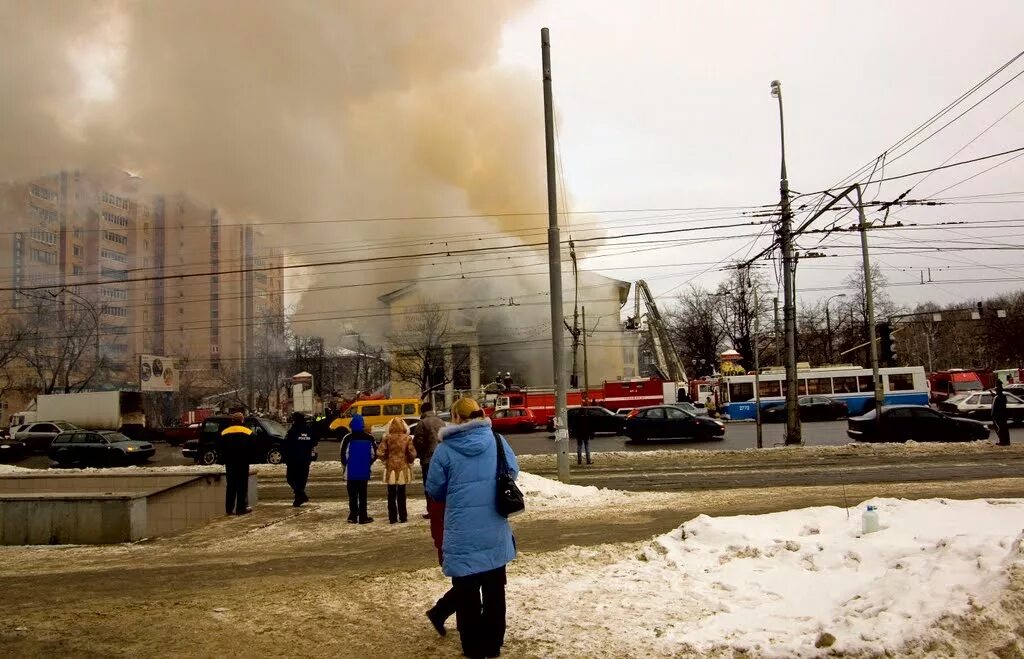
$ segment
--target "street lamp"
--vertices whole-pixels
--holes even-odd
[[[786,386],[786,428],[785,445],[802,445],[801,428],[797,405],[798,397],[798,382],[796,348],[794,257],[792,251],[792,214],[789,196],[789,186],[786,165],[784,119],[781,85],[780,80],[773,80],[770,85],[771,95],[778,100],[781,143],[780,198],[781,223],[779,230],[779,240],[783,264],[785,354]]]
[[[825,300],[825,306],[826,325],[827,339],[827,360],[831,363],[834,354],[833,347],[832,331],[830,319],[829,302],[834,299],[847,297],[846,293],[841,293],[831,296]]]

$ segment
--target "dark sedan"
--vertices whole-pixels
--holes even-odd
[[[49,457],[61,466],[77,463],[111,465],[138,464],[148,461],[155,453],[155,447],[149,442],[132,440],[117,431],[78,431],[60,433],[53,441],[49,450]]]
[[[847,403],[822,396],[803,396],[798,398],[798,411],[801,421],[832,421],[847,417],[849,412]],[[762,422],[784,422],[786,417],[786,409],[784,401],[767,405],[762,410]]]
[[[926,406],[912,405],[899,405],[882,407],[880,423],[876,415],[876,411],[872,410],[861,416],[848,419],[848,436],[857,441],[877,442],[934,441],[950,442],[955,441],[970,441],[988,439],[990,432],[986,425],[977,421],[951,417],[938,412]]]
[[[705,416],[698,416],[672,405],[637,408],[626,417],[624,434],[635,442],[644,442],[651,439],[686,439],[702,441],[724,439],[725,429],[724,423]]]
[[[578,429],[585,425],[593,434],[600,434],[604,433],[617,434],[623,433],[623,418],[607,409],[599,406],[582,406],[567,409],[567,419],[570,436],[575,437]],[[548,432],[554,432],[553,417],[548,420],[546,428]]]

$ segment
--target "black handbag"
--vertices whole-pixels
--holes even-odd
[[[497,477],[496,504],[497,510],[502,516],[507,518],[524,511],[525,507],[524,497],[517,485],[509,469],[501,438],[497,431],[493,431],[497,452]]]

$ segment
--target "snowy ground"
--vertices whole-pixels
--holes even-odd
[[[1002,658],[1024,655],[1024,499],[871,499],[880,511],[882,530],[861,536],[861,504],[848,509],[823,506],[762,515],[698,516],[671,531],[640,542],[572,546],[574,532],[657,510],[677,510],[698,495],[622,491],[565,485],[524,471],[518,481],[527,498],[527,513],[513,519],[513,526],[561,524],[569,533],[553,550],[536,551],[527,546],[509,568],[507,656],[978,656],[994,652]],[[422,619],[422,612],[449,586],[435,566],[402,557],[412,547],[430,555],[425,524],[355,526],[342,523],[343,503],[333,500],[297,510],[284,505],[262,507],[267,518],[222,520],[181,537],[117,547],[0,547],[0,576],[35,593],[29,575],[83,579],[73,614],[91,619],[93,627],[78,629],[83,647],[108,655],[120,629],[148,623],[137,610],[156,583],[106,599],[89,595],[89,575],[131,564],[145,564],[158,576],[181,565],[217,565],[226,570],[258,565],[286,554],[295,561],[266,563],[287,579],[287,591],[263,578],[228,579],[217,591],[189,580],[175,581],[173,600],[188,603],[189,611],[247,610],[253,629],[231,627],[253,641],[279,644],[250,647],[253,655],[282,653],[281,647],[361,647],[365,656],[422,656],[450,655],[458,641],[437,638]],[[77,628],[76,618],[57,619],[49,606],[32,615],[27,607],[7,618],[47,642]],[[174,655],[185,641],[170,627],[153,626],[136,655]],[[379,627],[366,628],[348,620],[348,611],[360,611],[401,627],[409,646],[395,647]],[[345,556],[374,556],[371,576],[349,586],[343,581]],[[211,654],[224,614],[181,621],[205,630],[202,645]],[[338,564],[335,578],[303,569],[303,556]],[[305,617],[334,621],[320,629],[303,627]],[[91,617],[113,612],[120,621],[115,628]],[[418,517],[423,500],[410,497],[411,518]],[[264,640],[266,628],[279,630],[273,640]],[[42,600],[66,593],[38,592]],[[307,602],[298,613],[295,596]],[[262,466],[261,473],[282,468]]]

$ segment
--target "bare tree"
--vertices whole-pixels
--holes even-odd
[[[721,299],[721,303],[715,306],[718,322],[725,336],[731,343],[733,348],[741,354],[743,365],[753,366],[754,317],[759,315],[761,332],[759,348],[763,351],[768,334],[763,330],[771,326],[765,302],[768,296],[767,280],[763,273],[749,268],[737,267],[728,280],[720,285],[716,293]],[[758,302],[755,306],[755,298]]]
[[[99,349],[99,317],[93,306],[84,307],[76,303],[66,303],[64,295],[57,295],[50,299],[35,296],[24,298],[20,313],[15,322],[21,335],[17,354],[31,376],[33,383],[41,393],[48,394],[60,391],[67,393],[81,391],[101,381],[112,365]]]
[[[452,350],[450,369],[446,368],[445,359],[446,348],[451,346],[455,332],[451,326],[450,313],[433,304],[426,304],[406,316],[406,321],[402,330],[389,337],[391,357],[388,364],[393,379],[411,384],[417,387],[422,397],[427,397],[431,392],[439,390],[454,381],[455,375],[468,364],[469,352]]]
[[[724,329],[719,321],[722,298],[698,286],[691,286],[687,291],[680,293],[664,314],[673,345],[691,376],[701,377],[713,374],[725,335]]]

